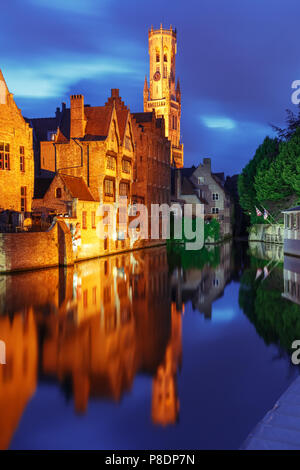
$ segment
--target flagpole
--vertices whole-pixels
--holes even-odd
[[[271,215],[273,214],[269,214],[271,213],[267,211],[265,207],[261,204],[260,204],[261,206],[268,215],[272,218],[275,223],[272,224],[272,221],[271,224],[272,225],[278,225],[276,222],[275,218]],[[266,218],[265,220],[267,220]]]

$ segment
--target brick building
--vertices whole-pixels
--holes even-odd
[[[133,189],[133,194],[138,201],[139,197],[146,205],[149,211],[151,203],[161,204],[165,203],[169,204],[170,200],[170,143],[165,136],[164,118],[156,118],[154,112],[145,112],[143,113],[133,113],[134,123],[134,132],[136,140],[136,152],[135,175]]]
[[[34,180],[34,161],[32,143],[32,130],[23,117],[13,98],[13,94],[9,91],[0,69],[0,172],[0,212],[6,210],[25,213],[31,212],[31,201],[33,196]]]
[[[41,171],[46,171],[53,175],[68,175],[82,180],[95,202],[118,202],[120,196],[127,196],[129,203],[143,203],[150,209],[151,203],[170,203],[170,142],[165,135],[164,118],[156,118],[154,112],[138,113],[131,114],[120,98],[118,89],[113,89],[105,105],[96,107],[84,105],[84,97],[80,95],[72,95],[70,109],[63,105],[61,110],[57,109],[55,118],[31,119],[30,123],[34,128],[34,136],[48,137],[46,141],[40,141],[39,155]],[[51,180],[37,178],[35,194],[35,208],[46,206],[58,212],[57,201],[52,189],[46,196]],[[115,239],[104,243],[110,252],[135,247],[135,242],[124,241],[117,229]],[[42,186],[46,189],[40,194]]]
[[[230,196],[224,187],[225,181],[223,173],[213,173],[211,169],[211,158],[204,158],[203,163],[195,167],[179,169],[173,171],[172,180],[172,199],[195,205],[200,204],[204,204],[204,215],[206,222],[214,218],[220,222],[221,236],[223,237],[232,235],[232,211],[233,207]]]

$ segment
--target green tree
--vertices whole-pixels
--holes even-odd
[[[238,184],[239,202],[246,213],[251,213],[251,220],[254,224],[256,220],[255,207],[259,205],[260,200],[258,199],[255,184],[255,179],[258,172],[262,174],[270,167],[271,162],[275,159],[278,154],[279,148],[279,142],[277,138],[271,139],[273,138],[266,137],[261,145],[257,149],[253,158],[245,167],[239,177]]]

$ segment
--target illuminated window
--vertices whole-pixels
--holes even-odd
[[[88,291],[86,290],[84,290],[83,295],[83,307],[86,308],[88,307]]]
[[[198,176],[198,183],[199,185],[204,183],[205,181],[204,177],[200,176],[199,178]]]
[[[21,212],[26,212],[27,210],[27,188],[25,187],[21,187]]]
[[[111,156],[107,156],[106,159],[106,168],[111,170],[115,170],[116,168],[116,160],[115,158]]]
[[[120,196],[128,196],[129,194],[129,184],[127,183],[120,183],[120,190],[119,192]]]
[[[92,211],[91,214],[91,222],[92,228],[96,228],[96,215],[95,211]]]
[[[23,172],[25,171],[25,153],[24,146],[20,146],[20,171]]]
[[[92,292],[92,297],[94,306],[95,305],[97,301],[97,288],[98,287],[94,286]]]
[[[10,145],[6,143],[2,142],[0,142],[0,169],[4,169],[9,170],[10,168]]]
[[[62,189],[58,187],[57,189],[56,187],[56,198],[61,198],[62,196]]]
[[[88,212],[84,211],[82,213],[82,227],[83,229],[87,229],[87,213]]]
[[[104,241],[104,249],[105,251],[108,250],[108,238],[105,238]]]
[[[105,179],[104,182],[104,191],[106,196],[114,196],[114,181],[110,179]]]
[[[131,168],[131,162],[129,160],[123,159],[122,162],[122,170],[124,173],[128,173],[129,175]]]
[[[132,150],[131,138],[128,136],[126,136],[125,139],[125,148],[130,151],[131,150]]]

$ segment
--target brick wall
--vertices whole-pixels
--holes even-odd
[[[33,196],[34,178],[34,164],[33,147],[32,130],[22,116],[21,111],[17,108],[12,95],[7,90],[6,100],[5,104],[0,104],[0,143],[9,144],[9,169],[0,169],[0,210],[7,210],[21,211],[21,187],[26,187],[26,198],[27,204],[26,211],[31,212],[31,201]],[[25,162],[24,171],[21,171],[20,164],[20,147],[24,147],[24,152]]]
[[[0,233],[0,270],[1,272],[40,268],[43,267],[54,266],[73,263],[72,241],[70,233],[63,222],[58,222],[50,231],[46,232],[5,233]]]

